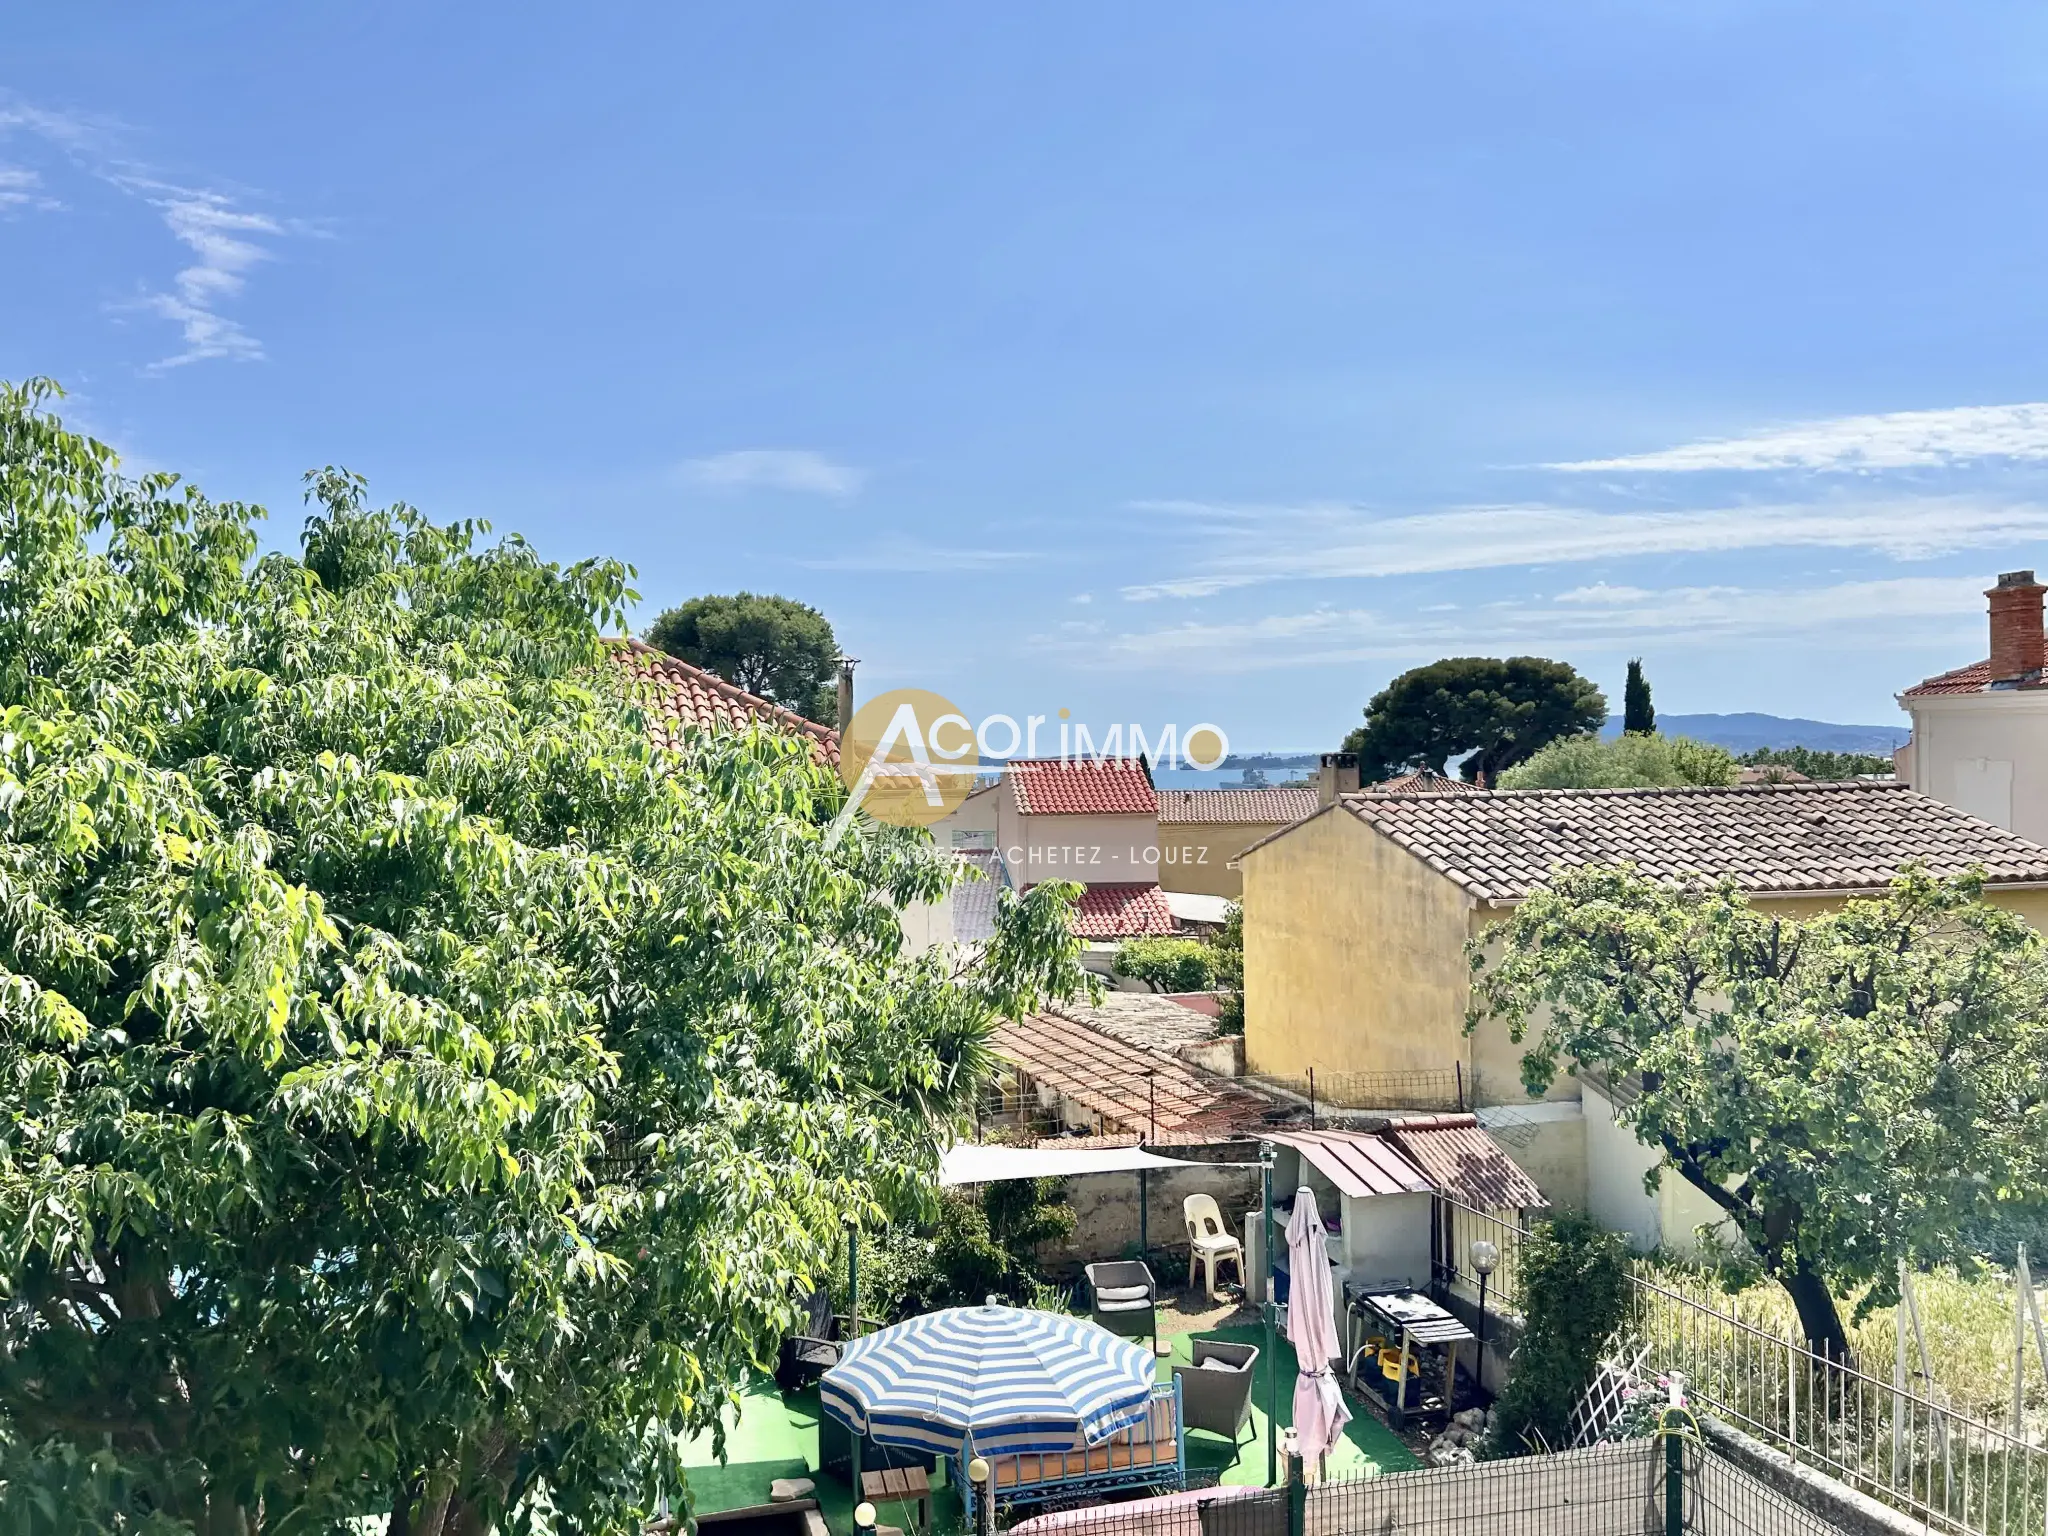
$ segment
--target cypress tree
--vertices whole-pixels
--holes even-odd
[[[1655,712],[1652,706],[1650,688],[1644,675],[1640,658],[1628,661],[1624,693],[1624,707],[1623,726],[1624,732],[1649,734],[1655,731]]]

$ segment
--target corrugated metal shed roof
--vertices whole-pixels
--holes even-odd
[[[1330,1179],[1340,1193],[1355,1198],[1410,1193],[1430,1193],[1432,1183],[1381,1137],[1369,1132],[1338,1130],[1259,1131],[1259,1138],[1296,1149]]]
[[[1537,1208],[1548,1204],[1528,1174],[1515,1164],[1478,1124],[1473,1114],[1418,1117],[1394,1122],[1381,1132],[1406,1158],[1427,1173],[1437,1188],[1478,1206],[1497,1209]]]

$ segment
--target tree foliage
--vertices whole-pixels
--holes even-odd
[[[543,1496],[574,1529],[630,1529],[679,1478],[678,1451],[772,1350],[851,1214],[867,1222],[927,1202],[939,1144],[971,1106],[993,1018],[1080,983],[1068,885],[1004,899],[984,964],[964,975],[903,951],[898,907],[942,893],[949,867],[919,834],[872,826],[828,850],[823,832],[844,790],[803,744],[771,733],[707,733],[679,754],[653,748],[598,639],[632,594],[617,562],[549,565],[520,541],[366,505],[361,481],[333,469],[314,476],[300,556],[257,555],[256,508],[211,501],[165,474],[122,480],[108,449],[62,430],[42,385],[0,387],[0,1436],[12,1464],[147,1519],[248,1536],[389,1513],[390,1530],[436,1536],[525,1528]]]
[[[1627,664],[1624,692],[1623,733],[1628,734],[1650,734],[1656,730],[1654,709],[1651,699],[1651,692],[1640,659],[1631,659]]]
[[[1726,785],[1736,783],[1739,771],[1734,759],[1721,747],[1689,738],[1658,735],[1625,734],[1615,739],[1581,736],[1553,742],[1526,761],[1500,775],[1499,789],[1559,788],[1680,787],[1691,785]]]
[[[1498,1401],[1483,1449],[1487,1456],[1508,1456],[1547,1446],[1559,1450],[1569,1445],[1571,1416],[1597,1371],[1602,1351],[1627,1315],[1630,1296],[1629,1253],[1624,1237],[1607,1231],[1586,1213],[1563,1211],[1538,1222],[1518,1251],[1518,1300],[1525,1318],[1510,1380]]]
[[[1819,781],[1837,781],[1866,776],[1890,776],[1895,770],[1891,758],[1872,754],[1825,751],[1794,745],[1788,748],[1758,748],[1743,754],[1735,760],[1742,765],[1763,768],[1783,768],[1808,779]]]
[[[902,1223],[863,1240],[863,1313],[892,1321],[945,1307],[979,1305],[992,1295],[1020,1304],[1031,1304],[1041,1290],[1034,1253],[1040,1244],[1070,1237],[1077,1221],[1060,1178],[1007,1180],[973,1189],[943,1191],[932,1219]],[[843,1304],[849,1297],[842,1281],[834,1292]]]
[[[1615,1083],[1618,1117],[1727,1214],[1767,1272],[1787,1288],[1812,1348],[1834,1358],[1847,1348],[1834,1297],[1866,1285],[1865,1306],[1891,1303],[1900,1258],[1918,1266],[1974,1263],[1965,1235],[2008,1202],[2035,1202],[2048,1192],[2048,1022],[2040,937],[2023,920],[1984,900],[1982,879],[1904,872],[1884,895],[1803,920],[1760,911],[1730,884],[1674,890],[1622,867],[1559,874],[1472,948],[1475,981],[1468,1026],[1503,1018],[1516,1040],[1536,1036],[1522,1063],[1525,1086],[1540,1093],[1562,1068],[1599,1070]]]
[[[1557,739],[1596,732],[1606,720],[1606,702],[1599,689],[1566,664],[1533,657],[1498,658],[1449,658],[1403,673],[1372,699],[1365,710],[1366,724],[1348,735],[1341,750],[1359,755],[1362,777],[1369,782],[1418,768],[1443,773],[1450,758],[1469,753],[1460,770],[1467,780],[1492,785],[1502,773]]]
[[[661,613],[645,633],[649,643],[671,655],[711,671],[740,688],[824,724],[836,726],[838,645],[830,623],[817,609],[785,597],[743,591],[737,594],[700,596]]]
[[[1134,938],[1119,944],[1112,966],[1118,975],[1146,982],[1155,992],[1182,993],[1208,991],[1216,982],[1213,947],[1195,938]]]

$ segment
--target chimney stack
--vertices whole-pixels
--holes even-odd
[[[854,712],[853,673],[858,663],[856,658],[843,655],[838,660],[836,723],[838,731],[843,733],[849,729]]]
[[[1996,585],[1986,593],[1989,603],[1990,671],[1993,684],[2038,679],[2048,658],[2048,646],[2044,646],[2043,602],[2044,587],[2036,581],[2032,569],[2000,574]]]
[[[1318,805],[1325,806],[1334,804],[1339,795],[1358,791],[1361,787],[1359,763],[1356,755],[1347,753],[1323,753],[1320,758],[1318,781]]]

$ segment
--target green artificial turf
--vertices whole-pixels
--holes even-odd
[[[816,1387],[784,1397],[769,1378],[760,1378],[748,1388],[726,1426],[726,1461],[718,1463],[709,1433],[692,1442],[686,1454],[691,1495],[698,1513],[711,1513],[767,1502],[769,1484],[778,1477],[812,1477],[823,1516],[834,1533],[851,1533],[854,1496],[845,1482],[817,1472],[819,1403]],[[1236,1454],[1226,1439],[1198,1429],[1184,1433],[1185,1460],[1190,1470],[1216,1469],[1223,1484],[1255,1487],[1266,1483],[1266,1417],[1271,1365],[1279,1368],[1279,1424],[1289,1425],[1297,1365],[1294,1351],[1284,1338],[1277,1338],[1272,1362],[1264,1354],[1264,1328],[1251,1324],[1170,1337],[1171,1355],[1158,1361],[1159,1381],[1170,1381],[1173,1364],[1190,1364],[1192,1342],[1198,1338],[1253,1344],[1262,1348],[1253,1397],[1253,1431]],[[1353,1402],[1353,1417],[1327,1461],[1328,1477],[1358,1477],[1417,1468],[1421,1463],[1364,1405]],[[937,1530],[958,1530],[962,1513],[943,1464],[933,1478],[933,1522]],[[878,1505],[879,1522],[912,1532],[916,1522],[909,1506]]]

